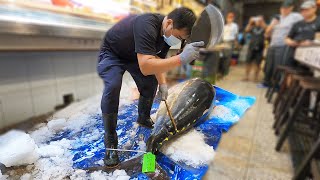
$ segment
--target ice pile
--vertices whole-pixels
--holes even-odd
[[[5,180],[9,177],[6,175],[2,175],[2,172],[0,170],[0,180]]]
[[[70,150],[76,146],[78,142],[87,143],[94,141],[100,138],[104,134],[96,129],[93,129],[91,133],[86,137],[82,139],[77,138],[71,139],[67,139],[63,138],[58,140],[51,140],[60,132],[71,132],[74,134],[82,132],[82,129],[94,128],[97,123],[95,117],[100,111],[100,103],[101,95],[97,95],[80,102],[76,102],[64,109],[54,114],[53,117],[48,120],[48,123],[42,123],[35,126],[32,130],[27,133],[21,131],[13,130],[5,134],[0,136],[0,162],[4,164],[7,167],[23,165],[27,165],[25,174],[19,176],[14,170],[9,171],[10,178],[21,179],[25,180],[30,179],[61,179],[69,177],[72,179],[113,179],[122,180],[129,179],[125,171],[118,170],[111,174],[101,172],[87,173],[82,170],[77,170],[73,168],[73,158],[74,156]],[[136,88],[133,80],[129,74],[125,73],[121,92],[120,105],[130,104],[135,97],[131,97],[137,93],[130,92]],[[0,176],[0,180],[4,179],[7,177],[1,174]]]
[[[202,165],[206,165],[210,163],[214,158],[215,152],[213,148],[207,144],[205,143],[205,139],[204,135],[200,132],[195,130],[191,130],[191,131],[185,134],[178,138],[174,141],[169,143],[163,147],[162,147],[161,151],[166,155],[172,159],[178,162],[183,162],[189,166],[198,167]]]
[[[233,113],[231,109],[223,105],[220,105],[216,106],[210,114],[209,117],[209,119],[213,118],[217,118],[221,120],[227,120],[229,122],[233,122],[233,123],[238,121],[240,117],[236,114]]]
[[[82,180],[86,179],[99,180],[129,180],[130,178],[124,170],[116,170],[112,173],[109,173],[109,174],[105,172],[99,171],[94,172],[90,174],[87,174],[86,171],[82,170],[76,170],[72,176],[69,178],[72,180]]]
[[[54,119],[45,124],[42,125],[30,133],[32,138],[34,138],[39,148],[35,151],[40,155],[40,159],[34,163],[31,172],[32,179],[62,179],[68,177],[72,179],[115,179],[119,178],[125,179],[126,175],[125,172],[121,175],[95,172],[91,174],[81,170],[74,169],[73,164],[73,159],[74,155],[70,149],[75,148],[79,142],[84,143],[94,142],[104,134],[96,129],[92,129],[92,133],[88,132],[84,138],[79,138],[75,136],[73,139],[69,139],[63,138],[59,140],[51,140],[58,132],[72,132],[72,134],[82,133],[82,129],[87,129],[94,128],[97,123],[93,116],[99,112],[99,104],[100,96],[96,96],[81,102],[75,103],[68,107],[56,113],[53,117]]]
[[[37,147],[37,146],[32,138],[27,134],[21,131],[16,130],[12,130],[1,136],[0,137],[0,162],[6,166],[7,167],[23,165],[31,164],[35,162],[39,157],[36,151]]]
[[[55,133],[60,131],[61,130],[66,126],[66,120],[62,118],[60,119],[58,119],[52,120],[47,123],[48,129]]]

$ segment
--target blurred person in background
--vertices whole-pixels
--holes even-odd
[[[280,9],[280,16],[275,16],[272,20],[269,26],[267,27],[265,35],[266,38],[271,38],[270,46],[269,46],[266,58],[266,62],[264,72],[265,70],[265,75],[263,85],[267,86],[271,86],[271,78],[274,73],[277,66],[284,64],[283,60],[284,54],[286,47],[285,40],[293,24],[303,19],[303,17],[298,13],[292,12],[294,8],[294,4],[292,0],[285,0],[282,5]]]
[[[150,113],[154,98],[159,84],[159,91],[161,100],[166,100],[168,95],[168,88],[166,84],[166,78],[164,73],[172,69],[189,63],[199,57],[199,48],[204,45],[204,42],[195,42],[186,45],[181,54],[169,58],[165,58],[170,47],[179,44],[182,40],[186,39],[190,36],[192,28],[196,20],[196,17],[193,11],[187,8],[182,7],[174,10],[165,16],[159,14],[145,13],[147,14],[129,16],[116,24],[106,33],[100,51],[97,68],[98,73],[104,82],[104,88],[101,103],[102,116],[105,132],[104,141],[106,149],[104,164],[108,167],[116,167],[119,163],[117,151],[109,150],[118,148],[118,139],[116,130],[117,124],[119,100],[123,74],[127,71],[131,74],[138,88],[140,95],[138,106],[138,116],[137,123],[142,126],[149,128],[153,128],[153,122],[150,117]]]
[[[235,14],[233,12],[229,12],[227,15],[226,19],[226,23],[224,27],[223,40],[223,44],[227,46],[226,50],[224,50],[224,56],[225,58],[223,62],[222,63],[222,69],[223,75],[226,75],[228,72],[229,67],[232,55],[232,53],[234,49],[234,47],[238,45],[238,36],[239,30],[238,25],[234,22],[235,18]]]
[[[316,1],[318,12],[317,10],[317,15],[320,15],[320,10],[319,12],[320,6],[320,0],[318,0]]]
[[[233,12],[230,12],[227,14],[226,23],[224,27],[223,41],[226,42],[234,44],[237,43],[237,36],[239,32],[239,30],[238,25],[234,22],[235,18],[235,16]]]
[[[246,70],[246,76],[243,81],[248,81],[252,69],[254,69],[255,74],[254,77],[254,81],[257,82],[258,80],[260,69],[260,65],[263,58],[264,42],[264,38],[265,30],[267,26],[262,15],[254,17],[251,17],[247,26],[246,27],[245,32],[251,34],[251,38],[249,44],[247,61]]]
[[[320,19],[317,15],[316,13],[317,11],[317,7],[316,2],[312,0],[308,0],[303,3],[300,7],[300,11],[302,16],[303,16],[303,20],[300,21],[294,24],[287,37],[285,41],[286,43],[289,47],[287,51],[286,56],[285,58],[287,62],[285,63],[288,65],[294,66],[297,64],[294,60],[294,54],[296,47],[301,46],[308,46],[313,44],[313,40],[315,39],[315,33],[320,31]]]

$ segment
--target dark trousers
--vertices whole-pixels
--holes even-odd
[[[247,64],[251,64],[254,63],[259,66],[260,66],[261,62],[263,58],[263,49],[256,50],[252,49],[249,48],[248,52],[247,61],[246,60]]]
[[[292,66],[293,67],[297,66],[297,63],[294,58],[295,53],[295,49],[297,48],[287,46],[285,49],[283,60],[284,65],[288,66]]]
[[[277,66],[280,65],[285,65],[286,63],[284,58],[285,56],[286,46],[280,46],[276,47],[269,47],[267,54],[265,67],[264,69],[265,75],[264,82],[265,84],[270,85],[271,83],[271,79],[273,75],[275,72]]]
[[[118,113],[119,99],[122,82],[122,78],[125,71],[129,72],[133,78],[137,86],[141,96],[148,98],[154,98],[157,88],[158,83],[156,78],[154,75],[144,76],[141,72],[137,61],[132,62],[128,60],[124,60],[119,58],[110,51],[103,53],[103,56],[100,55],[98,62],[97,69],[99,75],[102,79],[104,83],[104,88],[102,97],[101,102],[101,109],[103,114]]]
[[[223,57],[220,62],[220,66],[221,66],[220,68],[222,75],[226,76],[229,72],[230,66],[231,61],[234,48],[234,41],[230,41],[228,42],[222,42],[230,46],[230,48],[227,48],[223,49]]]

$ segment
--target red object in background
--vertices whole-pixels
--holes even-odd
[[[53,5],[62,6],[69,6],[72,4],[68,1],[70,0],[51,0],[51,1]]]
[[[237,60],[236,59],[232,59],[230,65],[233,66],[237,65]]]

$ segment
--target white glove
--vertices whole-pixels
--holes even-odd
[[[167,100],[168,94],[168,89],[167,84],[161,84],[160,86],[159,84],[159,89],[158,93],[160,96],[162,101],[163,101]]]
[[[198,42],[194,42],[186,45],[181,54],[180,55],[181,64],[184,65],[184,64],[188,64],[193,61],[199,58],[200,55],[199,52],[200,47],[204,46],[204,42],[202,41]]]

